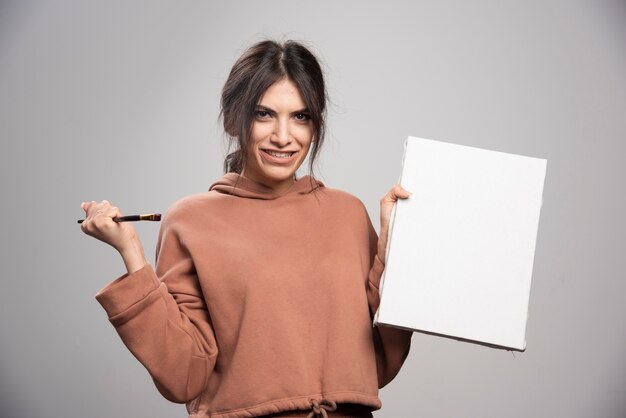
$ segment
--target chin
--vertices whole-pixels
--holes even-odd
[[[264,182],[276,185],[293,179],[295,174],[302,163],[302,159],[300,158],[289,165],[277,166],[265,161],[262,155],[257,155],[255,159],[256,164],[254,168],[250,167],[251,171],[256,172],[256,176],[264,179]],[[261,153],[260,149],[258,152]]]
[[[295,171],[288,170],[281,170],[281,172],[265,172],[265,177],[269,180],[276,182],[280,182],[288,180],[294,177]]]

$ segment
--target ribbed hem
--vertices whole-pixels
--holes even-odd
[[[323,399],[332,400],[337,403],[346,403],[359,404],[370,408],[371,411],[379,410],[383,406],[377,395],[369,394],[353,391],[332,391],[334,392],[313,394],[306,396],[300,396],[274,400],[245,408],[241,408],[225,411],[208,411],[201,405],[198,411],[189,415],[189,418],[247,418],[272,414],[285,411],[292,411],[299,410],[312,412],[311,399],[319,400]],[[330,410],[328,413],[329,418],[334,416]]]
[[[327,416],[330,418],[372,418],[372,407],[353,403],[338,403],[335,411],[327,410]],[[305,418],[309,417],[311,413],[311,409],[307,410],[299,410],[287,411],[261,416],[258,418]]]
[[[150,293],[157,289],[160,283],[151,265],[147,262],[142,268],[130,274],[126,273],[112,281],[98,292],[95,297],[105,310],[110,318],[124,311],[133,305],[147,297]]]

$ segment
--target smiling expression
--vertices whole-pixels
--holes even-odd
[[[278,193],[286,191],[294,182],[294,174],[305,159],[311,144],[313,135],[313,126],[311,122],[309,112],[297,86],[287,78],[283,78],[272,85],[267,89],[256,107],[246,163],[241,175],[273,189]]]

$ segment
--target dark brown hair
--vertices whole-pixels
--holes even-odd
[[[274,83],[286,77],[297,86],[310,113],[310,117],[313,127],[313,141],[311,145],[309,159],[309,174],[313,177],[313,165],[324,142],[325,130],[326,99],[327,95],[322,70],[317,59],[312,52],[300,43],[290,40],[281,43],[271,40],[263,40],[249,47],[234,64],[222,91],[220,116],[223,121],[224,130],[229,140],[228,152],[236,144],[235,151],[228,153],[224,161],[224,173],[232,172],[241,173],[244,166],[254,118],[254,111],[265,91]]]

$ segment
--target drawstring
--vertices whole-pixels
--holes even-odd
[[[325,399],[323,399],[319,402],[313,399],[310,399],[312,410],[308,415],[307,418],[314,418],[321,415],[324,418],[328,418],[326,410],[330,411],[334,411],[337,409],[337,405],[334,401],[330,401]]]

